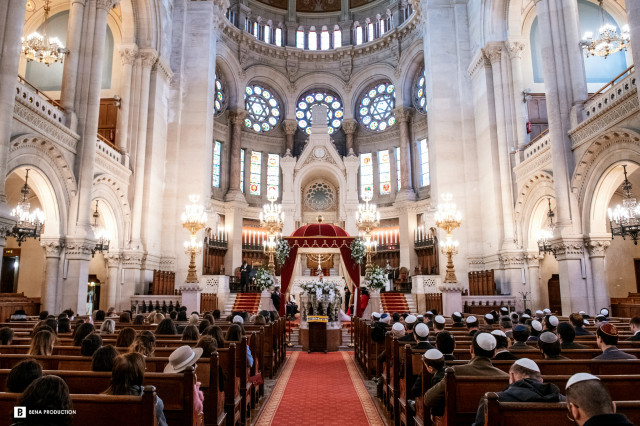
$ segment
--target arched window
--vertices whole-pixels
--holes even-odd
[[[334,28],[333,36],[334,40],[334,48],[338,48],[342,47],[342,34],[340,29],[338,25],[337,24]]]
[[[380,31],[380,33],[381,35],[385,33],[387,29],[385,27],[385,20],[383,19],[379,19]]]
[[[373,168],[372,153],[364,153],[360,155],[360,177],[361,197],[364,199],[366,195],[373,196]]]
[[[417,75],[416,80],[414,84],[414,105],[417,110],[423,113],[427,113],[426,92],[425,88],[426,86],[426,70],[422,68],[422,71]]]
[[[245,109],[249,113],[245,121],[245,125],[258,133],[271,131],[278,123],[281,116],[280,106],[278,101],[271,91],[259,85],[251,85],[246,87],[245,92]]]
[[[395,88],[391,83],[385,82],[380,82],[365,92],[361,97],[358,109],[358,116],[361,123],[368,129],[372,131],[383,131],[395,124],[395,117],[394,113],[395,103]]]
[[[369,21],[367,24],[367,41],[371,41],[375,38],[374,31],[374,24]]]
[[[215,78],[215,89],[214,110],[214,114],[217,115],[221,114],[226,108],[227,102],[227,98],[224,90],[224,86],[222,81],[220,78],[220,73],[216,69]]]
[[[258,22],[253,22],[253,33],[254,37],[258,38]]]
[[[340,99],[337,95],[323,91],[309,91],[301,96],[297,105],[296,116],[300,129],[311,135],[312,116],[310,108],[314,105],[326,105],[327,111],[328,134],[332,134],[340,128],[344,113],[343,105]]]
[[[358,23],[355,27],[355,35],[356,45],[358,45],[362,44],[363,40],[363,33],[362,28]]]
[[[268,24],[264,26],[264,42],[267,43],[271,43],[271,26],[268,22]]]
[[[308,49],[311,50],[317,50],[317,34],[315,29],[316,28],[312,26],[309,31],[308,36]]]
[[[326,26],[322,28],[321,37],[321,50],[329,50],[330,48],[330,40],[329,33],[326,27]]]
[[[304,49],[304,42],[305,37],[304,30],[301,26],[297,31],[296,36],[296,47],[300,49]]]
[[[280,47],[281,45],[282,47],[282,29],[280,28],[276,28],[275,31],[275,45]]]

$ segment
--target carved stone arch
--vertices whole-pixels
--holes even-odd
[[[337,165],[323,161],[321,162],[311,162],[303,166],[300,170],[296,171],[293,184],[294,186],[294,197],[296,208],[296,217],[302,217],[302,206],[304,203],[302,199],[302,192],[306,185],[314,179],[319,178],[329,181],[336,189],[338,193],[337,210],[339,219],[344,221],[346,194],[346,190],[340,190],[340,188],[346,188],[347,182],[343,171]]]
[[[572,179],[571,186],[572,191],[576,194],[580,205],[583,205],[589,183],[595,184],[593,181],[595,175],[599,178],[604,170],[613,163],[603,165],[601,159],[611,154],[619,160],[624,160],[626,155],[627,160],[632,155],[640,155],[640,133],[631,129],[621,128],[619,129],[613,129],[603,134],[594,140],[577,163]]]
[[[242,95],[240,96],[244,91],[244,87],[240,87],[241,83],[237,77],[240,69],[239,64],[235,61],[231,55],[217,55],[216,68],[221,75],[219,76],[224,84],[225,85],[224,89],[225,93],[228,98],[227,103],[227,108],[233,110],[240,108],[244,108]]]
[[[416,76],[424,66],[424,54],[422,40],[419,40],[419,43],[414,44],[408,51],[403,54],[403,60],[400,65],[401,71],[400,81],[402,82],[397,91],[397,94],[402,93],[402,106],[397,101],[397,106],[413,107],[413,90]]]
[[[553,176],[549,173],[542,171],[530,176],[520,189],[516,203],[514,216],[517,227],[518,238],[521,246],[525,249],[533,249],[531,238],[533,226],[540,221],[540,211],[541,203],[543,203],[546,212],[546,198],[556,199],[553,184]]]
[[[99,199],[107,203],[113,215],[113,223],[117,232],[117,247],[122,248],[129,237],[128,233],[130,228],[131,216],[131,211],[126,192],[122,187],[121,183],[106,174],[100,174],[94,178],[92,192],[92,200]]]

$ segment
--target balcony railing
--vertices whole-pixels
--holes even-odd
[[[16,86],[16,96],[32,105],[50,119],[65,126],[66,117],[65,119],[64,108],[59,103],[48,96],[30,83],[22,77],[18,75],[18,83]]]
[[[109,141],[97,133],[96,148],[99,152],[101,152],[114,161],[118,163],[122,164],[122,155],[116,147]]]
[[[524,159],[525,161],[535,156],[550,146],[550,135],[547,129],[539,135],[533,140],[528,144],[524,150]]]
[[[590,96],[585,103],[584,108],[586,119],[590,118],[606,108],[616,100],[624,95],[636,87],[636,81],[634,65],[631,65],[630,67],[611,80],[610,82],[606,84],[599,90]]]

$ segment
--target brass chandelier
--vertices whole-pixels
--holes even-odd
[[[628,24],[621,27],[621,32],[619,35],[615,25],[605,22],[605,12],[603,4],[603,0],[599,0],[599,4],[601,15],[601,25],[598,31],[597,38],[593,39],[593,32],[586,32],[580,44],[584,51],[587,58],[591,56],[600,56],[605,58],[610,55],[620,51],[624,49],[626,51],[629,45],[630,36]]]
[[[68,51],[64,47],[60,40],[56,37],[48,37],[46,29],[50,9],[49,0],[45,0],[44,10],[43,33],[42,35],[36,31],[28,35],[26,39],[22,38],[21,52],[26,57],[27,61],[35,61],[43,63],[48,66],[57,62],[62,63],[65,55]]]

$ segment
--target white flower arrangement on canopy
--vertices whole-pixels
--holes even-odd
[[[367,285],[369,289],[375,289],[379,290],[385,287],[388,280],[385,270],[375,263],[367,275],[366,280]]]

